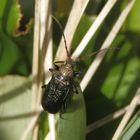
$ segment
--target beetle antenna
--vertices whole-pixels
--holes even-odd
[[[95,51],[87,56],[92,56],[97,54],[98,53],[103,51],[114,50],[120,50],[120,48],[116,47],[112,48],[106,48],[99,50]]]
[[[71,60],[70,54],[68,50],[66,39],[65,35],[63,31],[63,29],[61,23],[56,19],[57,18],[52,15],[52,17],[56,22],[59,26],[60,30],[61,28],[62,35],[64,40],[65,48],[68,58],[70,58]]]

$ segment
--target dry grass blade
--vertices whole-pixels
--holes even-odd
[[[33,96],[32,101],[33,99],[33,108],[34,110],[38,110],[40,107],[41,96],[42,91],[41,87],[42,85],[44,70],[47,75],[46,69],[48,69],[52,63],[52,37],[51,18],[51,12],[50,14],[51,8],[50,1],[43,0],[41,1],[36,0],[35,7],[35,18],[34,37],[34,43],[33,62],[33,85],[32,90]],[[36,122],[39,117],[40,113],[39,113],[34,117],[32,118],[31,122],[27,127],[27,128],[23,134],[22,138],[26,139],[27,134],[33,129],[33,139],[36,140],[38,139],[38,124],[36,124]],[[50,79],[48,75],[46,79]],[[45,66],[42,65],[45,64]],[[32,127],[35,126],[34,128]]]
[[[127,6],[122,12],[116,22],[109,34],[105,40],[102,46],[101,45],[101,49],[108,48],[109,48],[109,47],[114,40],[120,29],[128,15],[130,11],[131,10],[134,3],[134,1],[130,1],[130,2]],[[92,77],[95,73],[97,69],[104,57],[106,53],[106,51],[99,53],[96,57],[95,59],[90,66],[81,82],[81,89],[84,90],[88,84]]]
[[[115,4],[117,0],[108,0],[104,7],[101,11],[99,15],[98,15],[96,19],[93,23],[88,31],[78,46],[72,55],[72,58],[75,59],[80,56],[80,55],[85,48],[88,43],[95,33],[105,18],[109,12]]]
[[[35,31],[34,37],[33,52],[33,59],[32,74],[33,79],[32,90],[32,108],[34,111],[36,102],[36,96],[38,92],[38,81],[39,65],[39,58],[40,42],[40,19],[39,21],[40,17],[40,11],[39,13],[40,9],[39,11],[40,7],[40,3],[39,0],[36,0],[35,9],[35,18],[34,33]]]
[[[128,108],[128,109],[123,118],[121,121],[121,122],[118,127],[112,139],[113,140],[118,140],[118,139],[120,136],[123,130],[127,124],[132,115],[136,108],[139,102],[140,98],[140,87],[139,87],[136,93],[136,94],[132,100]]]
[[[39,88],[39,70],[40,64],[39,62],[40,58],[39,60],[40,54],[40,2],[37,0],[36,0],[35,11],[35,21],[34,32],[37,34],[34,34],[34,40],[33,59],[32,74],[33,79],[32,90],[32,106],[33,112],[36,108],[37,106],[36,102],[37,104],[37,99]],[[37,140],[38,126],[36,125],[37,126],[33,128],[33,139],[36,140]]]
[[[38,93],[36,95],[36,108],[38,109],[40,106],[41,97],[42,89],[41,89],[43,78],[43,72],[44,74],[43,67],[43,63],[45,58],[46,52],[46,50],[48,46],[48,44],[46,44],[46,40],[48,43],[50,38],[51,34],[50,36],[51,33],[49,32],[47,27],[50,27],[51,23],[50,5],[50,1],[47,1],[43,0],[41,1],[40,2],[40,6],[39,11],[38,11],[40,15],[39,17],[40,25],[39,23],[40,29],[39,36],[40,38],[39,43],[40,41],[39,48],[40,46],[39,53],[39,57],[38,59],[39,63],[38,80]],[[40,125],[36,124],[33,130],[33,139],[36,140],[38,139],[38,134],[39,126]]]
[[[40,56],[42,64],[41,63],[40,72],[40,81],[39,86],[40,88],[39,93],[37,104],[39,108],[41,100],[42,94],[42,90],[41,88],[44,74],[45,72],[45,81],[43,82],[47,83],[50,79],[51,75],[49,72],[49,68],[52,67],[52,57],[53,52],[52,43],[52,25],[51,8],[51,1],[42,0],[41,2],[40,21],[40,42],[41,52]],[[54,124],[53,123],[49,123],[49,126],[51,134],[51,139],[53,140],[53,138],[55,134],[54,131],[56,130],[53,128]],[[51,115],[47,116],[50,117],[50,116]]]
[[[67,22],[64,32],[67,40],[68,50],[70,50],[71,43],[76,29],[78,25],[82,15],[89,1],[90,0],[81,0],[79,3],[79,0],[74,0],[74,3],[72,9],[70,13],[70,15]],[[62,55],[61,56],[62,52],[65,52],[65,50],[63,38],[62,38],[60,42],[58,50],[56,56],[57,59],[62,60],[66,59],[67,55],[66,57],[66,54]]]

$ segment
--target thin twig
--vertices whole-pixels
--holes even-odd
[[[85,48],[88,43],[95,33],[101,24],[112,8],[115,4],[117,0],[108,0],[107,2],[99,14],[96,19],[91,26],[87,32],[78,46],[72,55],[72,59],[75,59],[80,56],[80,55]]]
[[[139,87],[136,93],[136,94],[132,100],[127,111],[126,112],[119,125],[112,139],[113,140],[118,140],[118,139],[120,136],[125,127],[130,119],[138,104],[140,99],[140,87]]]
[[[101,49],[108,48],[109,48],[112,43],[117,35],[120,29],[127,17],[132,7],[131,4],[132,6],[132,2],[135,3],[132,0],[131,3],[129,3],[127,7],[123,10],[116,22],[109,34],[105,40],[102,46],[101,45]],[[84,76],[84,78],[82,80],[80,85],[81,85],[82,92],[84,90],[85,90],[86,87],[91,79],[95,73],[100,64],[104,57],[106,53],[106,51],[99,53],[96,57],[92,63]]]
[[[80,0],[80,3],[79,0],[74,0],[73,6],[68,19],[64,32],[65,35],[67,40],[68,50],[70,50],[72,40],[77,27],[80,21],[82,15],[89,1],[90,0]],[[56,59],[63,60],[67,58],[66,54],[61,55],[63,51],[64,52],[65,52],[64,48],[65,50],[64,44],[65,46],[63,39],[63,37],[60,42],[58,50],[57,49]]]

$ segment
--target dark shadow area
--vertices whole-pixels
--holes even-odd
[[[19,22],[20,22],[17,31],[18,29],[19,34],[26,32],[28,30],[27,25],[27,23],[28,25],[31,19],[32,17],[33,19],[34,13],[34,4],[35,4],[33,0],[27,1],[29,0],[19,0],[18,3],[19,5],[20,3],[20,11],[22,16]]]

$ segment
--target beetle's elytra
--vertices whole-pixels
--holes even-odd
[[[41,103],[44,110],[49,112],[50,113],[54,114],[58,112],[63,113],[66,111],[68,103],[71,99],[71,95],[72,96],[74,92],[78,93],[77,88],[75,85],[74,77],[78,75],[80,73],[76,71],[74,71],[74,65],[75,65],[72,59],[71,58],[67,48],[66,41],[64,33],[62,33],[64,40],[65,44],[65,48],[67,55],[67,60],[63,62],[64,61],[58,61],[54,63],[54,67],[53,69],[49,69],[52,74],[52,77],[48,84],[43,86],[44,90],[43,97],[42,96],[42,101]],[[60,23],[59,26],[61,27]]]

